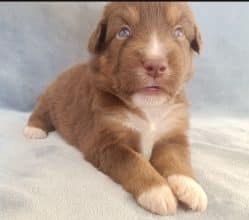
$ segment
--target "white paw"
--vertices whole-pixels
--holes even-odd
[[[191,178],[183,175],[172,175],[168,177],[168,182],[172,190],[175,194],[178,199],[184,203],[193,210],[202,212],[203,211],[207,208],[207,204],[208,202],[206,193],[204,191],[200,185],[195,181]]]
[[[24,129],[24,135],[26,138],[33,139],[42,139],[47,137],[47,133],[41,129],[39,128],[28,126]]]
[[[162,185],[164,186],[158,186],[154,187],[147,191],[142,193],[138,198],[137,201],[142,207],[154,213],[161,215],[172,215],[176,213],[177,206],[177,202],[171,190],[167,185]]]

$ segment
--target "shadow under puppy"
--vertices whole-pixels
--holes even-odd
[[[162,215],[170,215],[176,213],[178,199],[194,211],[204,211],[207,206],[207,197],[201,186],[197,182],[192,171],[187,133],[189,122],[187,99],[185,95],[185,86],[192,73],[192,59],[195,52],[199,53],[201,42],[201,37],[191,10],[187,3],[155,2],[108,3],[99,22],[89,41],[88,48],[92,55],[89,62],[77,65],[62,73],[47,89],[40,97],[24,131],[25,136],[29,138],[43,138],[47,136],[48,132],[56,129],[65,139],[69,143],[77,147],[83,152],[85,159],[110,177],[132,195],[142,207],[154,213]]]

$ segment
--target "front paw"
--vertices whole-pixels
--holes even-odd
[[[177,202],[170,188],[165,184],[166,185],[159,186],[155,186],[144,192],[138,197],[137,202],[144,208],[154,213],[161,215],[171,215],[176,213],[177,206]]]
[[[172,175],[168,177],[168,182],[172,190],[178,199],[184,203],[193,210],[202,212],[203,211],[207,208],[207,203],[208,203],[206,194],[200,185],[195,181],[191,178],[183,175],[179,175],[175,174],[177,175]]]

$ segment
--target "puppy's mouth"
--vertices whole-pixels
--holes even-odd
[[[158,85],[155,85],[151,86],[147,86],[140,89],[139,92],[140,93],[144,95],[151,96],[162,95],[164,93],[164,89],[160,86]]]

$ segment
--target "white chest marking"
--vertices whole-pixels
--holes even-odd
[[[178,128],[182,126],[187,116],[187,112],[184,104],[171,104],[167,103],[165,97],[158,97],[154,98],[148,97],[144,97],[136,94],[133,98],[133,102],[145,113],[146,119],[132,113],[127,113],[125,118],[116,117],[112,117],[111,120],[115,121],[122,124],[124,126],[136,131],[140,134],[140,146],[141,152],[145,158],[150,159],[154,144],[164,135],[168,134]]]
[[[126,120],[122,121],[123,125],[135,130],[140,133],[140,142],[141,152],[148,160],[150,159],[154,144],[164,135],[168,134],[183,125],[185,120],[188,115],[184,104],[173,104],[168,102],[166,97],[162,96],[156,97],[149,97],[138,95],[133,95],[133,102],[145,113],[147,120],[144,119],[134,114],[128,113]]]
[[[132,114],[128,114],[127,120],[123,122],[123,125],[135,130],[140,133],[140,142],[141,152],[147,159],[151,159],[150,158],[153,148],[154,143],[158,140],[163,133],[167,132],[167,123],[165,123],[165,107],[161,106],[159,107],[149,107],[143,111],[145,111],[147,118],[147,120],[143,119],[136,115]]]

